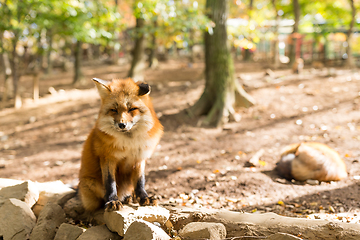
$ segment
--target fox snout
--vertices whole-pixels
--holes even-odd
[[[123,132],[131,130],[134,124],[131,122],[117,122],[119,123],[115,123],[115,126],[119,129],[117,130],[123,131],[125,131]]]

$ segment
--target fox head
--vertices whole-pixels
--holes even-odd
[[[96,78],[93,78],[94,81],[99,93],[102,102],[98,119],[98,128],[102,131],[111,135],[122,133],[130,134],[140,130],[149,131],[154,124],[151,112],[151,108],[149,108],[150,100],[148,95],[150,92],[150,85],[143,83],[136,83],[131,79],[114,79],[111,81],[107,81]]]

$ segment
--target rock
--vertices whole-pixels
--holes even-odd
[[[0,189],[3,189],[1,188],[17,185],[22,183],[25,181],[19,180],[10,179],[4,178],[0,178]]]
[[[195,239],[199,239],[204,238],[212,240],[216,240],[225,239],[226,237],[226,229],[224,225],[220,223],[202,222],[193,222],[188,224],[181,230],[180,230],[179,234],[182,238]]]
[[[0,200],[0,233],[1,239],[6,240],[19,240],[28,239],[31,232],[36,222],[36,218],[29,206],[29,205],[22,201],[14,198],[4,199]]]
[[[25,202],[26,203],[31,207],[36,203],[39,198],[39,192],[35,184],[31,181],[26,181],[22,183],[17,185],[5,187],[0,190],[0,196],[1,196],[5,198],[15,198]]]
[[[284,233],[277,233],[272,235],[271,235],[266,239],[271,240],[301,240],[301,238],[295,236],[290,234]]]
[[[121,236],[123,236],[130,224],[136,220],[141,219],[150,222],[158,222],[163,225],[169,218],[170,214],[168,210],[161,207],[155,207],[150,206],[144,207],[140,207],[136,210],[128,206],[124,206],[120,211],[106,212],[104,214],[104,219],[105,223],[110,230],[117,233]]]
[[[115,240],[119,240],[123,238],[119,236],[119,235],[110,231],[109,230],[105,225],[101,225],[99,226],[91,227],[79,236],[80,237],[76,239],[79,240],[110,240],[108,239]]]
[[[66,202],[61,202],[69,199],[65,197],[67,196],[72,197],[77,193],[76,192],[75,190],[68,187],[60,181],[52,181],[54,182],[36,183],[35,183],[37,186],[39,190],[39,198],[36,204],[34,205],[33,210],[36,216],[38,216],[40,212],[43,208],[48,202],[55,202],[62,206]]]
[[[63,209],[57,204],[53,203],[47,203],[43,209],[40,213],[38,220],[30,236],[30,240],[36,240],[40,239],[45,240],[50,240],[54,239],[56,232],[57,228],[66,220],[65,217],[65,213]]]
[[[142,220],[135,220],[129,227],[124,236],[124,240],[154,240],[152,239],[161,240],[168,240],[171,238],[165,233],[166,232],[157,226],[149,222]]]
[[[61,224],[55,236],[54,240],[76,240],[81,234],[85,232],[85,229],[77,226],[76,225],[72,225],[67,223],[62,223],[64,224]]]
[[[67,216],[72,217],[70,218],[78,219],[80,215],[84,214],[85,210],[79,197],[78,196],[74,196],[76,197],[70,199],[65,203],[63,208]]]

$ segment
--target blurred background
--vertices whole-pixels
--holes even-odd
[[[205,1],[185,0],[110,0],[66,0],[62,1],[50,0],[26,0],[22,1],[0,0],[0,78],[3,83],[0,87],[2,102],[1,106],[21,106],[21,88],[18,83],[23,75],[34,75],[34,99],[38,98],[38,82],[39,74],[50,74],[55,71],[73,72],[73,84],[81,85],[83,75],[81,67],[93,64],[111,64],[120,65],[132,62],[127,75],[136,76],[135,65],[144,58],[146,67],[155,67],[161,62],[171,59],[185,59],[190,64],[204,57],[203,31],[211,34],[214,24],[205,14]],[[236,61],[259,62],[269,65],[274,69],[289,66],[298,58],[302,58],[305,64],[317,67],[330,66],[358,66],[360,49],[357,8],[359,3],[354,0],[325,0],[321,1],[287,0],[230,0],[229,5],[229,12],[227,21],[229,46]]]

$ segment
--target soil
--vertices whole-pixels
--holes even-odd
[[[144,78],[152,87],[151,94],[155,108],[165,129],[165,133],[153,157],[147,161],[146,176],[146,188],[150,195],[158,195],[160,203],[201,208],[221,208],[255,213],[272,212],[287,216],[318,218],[326,215],[341,221],[359,222],[360,198],[359,186],[360,172],[360,75],[358,71],[343,69],[327,68],[321,69],[305,68],[301,75],[294,74],[288,69],[274,70],[273,76],[265,76],[266,67],[259,63],[235,63],[236,72],[246,91],[254,97],[258,104],[250,108],[240,110],[242,118],[240,122],[228,122],[221,130],[198,126],[201,119],[190,118],[183,110],[192,105],[200,96],[204,88],[203,63],[195,63],[190,65],[185,62],[169,60],[156,68],[147,70]],[[87,85],[76,89],[71,86],[72,73],[56,71],[41,78],[40,87],[41,99],[35,103],[31,98],[32,78],[25,76],[21,81],[25,105],[20,109],[7,108],[0,111],[0,177],[44,182],[58,180],[76,187],[82,146],[96,119],[100,102],[98,94],[90,78],[96,77],[106,79],[125,77],[129,66],[97,65],[83,67]],[[336,182],[314,184],[283,180],[274,170],[282,148],[289,144],[303,141],[317,141],[328,145],[338,151],[346,163],[349,175],[346,179]],[[259,151],[263,152],[258,165],[251,167],[247,164],[250,158]],[[53,88],[50,95],[49,87]]]

